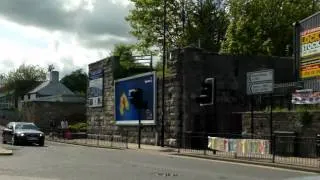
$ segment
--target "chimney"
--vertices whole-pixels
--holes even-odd
[[[59,72],[57,71],[51,71],[49,75],[49,81],[52,82],[59,82]]]

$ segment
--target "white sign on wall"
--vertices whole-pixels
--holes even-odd
[[[247,93],[248,95],[261,94],[273,93],[274,85],[274,73],[273,69],[266,69],[268,70],[264,70],[252,72],[247,72]]]
[[[103,70],[101,69],[95,71],[89,72],[89,92],[88,96],[89,102],[88,106],[91,107],[101,107],[103,104]]]

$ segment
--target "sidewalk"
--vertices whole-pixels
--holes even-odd
[[[2,147],[1,146],[0,144],[0,156],[5,155],[12,155],[13,153],[13,151],[11,150],[6,149]]]

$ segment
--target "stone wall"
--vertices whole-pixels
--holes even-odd
[[[274,112],[272,116],[273,131],[289,131],[296,132],[298,136],[303,137],[315,137],[317,133],[320,133],[320,112],[314,112],[310,113],[311,115],[311,120],[309,124],[305,124],[301,123],[301,113],[295,112]],[[258,112],[254,112],[253,119],[254,134],[258,136],[270,136],[270,113]],[[242,131],[245,133],[251,133],[251,113],[242,113]]]
[[[24,121],[32,122],[36,123],[39,127],[45,129],[49,129],[50,127],[50,120],[53,120],[57,126],[59,126],[62,119],[65,118],[68,120],[69,124],[71,124],[74,122],[85,121],[86,116],[85,115],[85,104],[83,103],[72,103],[50,102],[25,102],[22,104],[22,108],[21,112],[22,116],[21,120]]]
[[[176,145],[181,136],[180,135],[191,132],[203,132],[205,128],[208,133],[241,133],[241,115],[232,112],[243,112],[248,110],[248,98],[245,93],[246,89],[246,72],[258,70],[262,68],[275,68],[275,79],[276,83],[289,82],[294,80],[294,75],[293,60],[289,58],[265,57],[240,56],[222,55],[206,52],[201,49],[191,48],[177,49],[172,51],[170,58],[167,62],[167,67],[170,71],[170,76],[165,78],[165,116],[164,120],[165,132],[165,143],[168,145]],[[89,65],[89,71],[94,68],[104,67],[104,101],[103,108],[87,108],[87,115],[90,126],[89,132],[96,133],[99,127],[106,133],[111,131],[115,133],[125,134],[129,134],[130,142],[136,142],[137,138],[137,126],[116,126],[114,120],[114,75],[117,70],[116,60],[106,60],[102,62],[93,63]],[[158,76],[157,91],[157,109],[156,126],[145,126],[142,131],[142,143],[153,144],[159,144],[161,132],[162,112],[162,81]],[[195,102],[195,98],[200,94],[202,80],[208,77],[212,77],[216,78],[216,111],[214,106],[201,107]]]
[[[111,133],[125,135],[129,135],[129,142],[137,142],[137,133],[138,131],[137,126],[119,126],[115,125],[114,116],[114,77],[117,66],[115,59],[110,58],[104,60],[98,61],[89,65],[89,72],[104,67],[104,96],[103,107],[87,107],[87,120],[89,125],[88,132],[91,133],[102,133],[107,134]],[[176,68],[173,67],[177,65],[177,58],[173,58],[168,62],[169,63],[173,73],[168,77],[166,77],[165,84],[165,130],[165,141],[166,145],[175,145],[181,123],[179,120],[181,109],[179,105],[181,96],[180,85],[177,77],[178,77]],[[161,132],[162,102],[162,79],[157,78],[157,104],[156,125],[150,126],[144,126],[142,130],[142,136],[141,143],[148,144],[159,145]]]
[[[103,106],[101,107],[88,107],[89,101],[87,97],[87,101],[86,112],[87,120],[89,127],[88,131],[90,132],[93,131],[99,127],[98,121],[99,122],[100,119],[103,124],[103,120],[105,119],[104,113],[104,109],[105,101],[102,102]],[[92,71],[94,71],[100,69],[104,69],[105,67],[105,59],[103,59],[101,60],[91,64],[89,64],[89,72]],[[106,83],[106,79],[104,75],[104,83],[103,81],[104,85]],[[104,93],[103,96],[104,99],[106,97]],[[89,84],[88,82],[88,86],[89,88]],[[90,92],[86,92],[88,93]],[[88,98],[88,94],[87,95]]]

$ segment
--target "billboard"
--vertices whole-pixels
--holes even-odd
[[[130,103],[129,98],[129,92],[136,88],[141,88],[143,91],[143,100],[147,102],[147,108],[141,111],[141,123],[145,125],[155,125],[156,113],[156,77],[155,72],[149,72],[125,78],[121,79],[115,81],[115,120],[117,125],[138,125],[139,117],[138,110]]]
[[[103,69],[99,69],[94,71],[89,72],[89,92],[88,96],[89,102],[89,107],[102,107],[103,95]]]
[[[300,62],[301,60],[300,72],[301,78],[305,79],[306,78],[310,78],[320,76],[320,27],[316,27],[318,28],[309,29],[305,30],[300,33]]]

